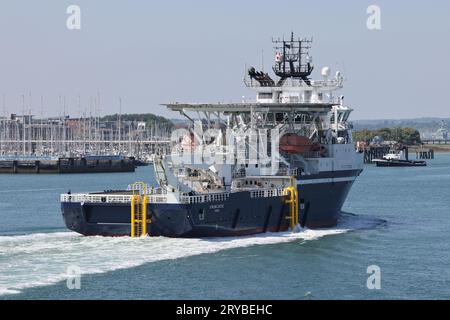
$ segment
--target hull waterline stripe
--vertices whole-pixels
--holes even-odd
[[[356,179],[356,175],[352,177],[333,178],[319,179],[313,179],[297,180],[297,184],[301,185],[312,184],[320,184],[338,182],[344,182],[353,181]]]

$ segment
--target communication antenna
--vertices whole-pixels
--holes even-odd
[[[264,72],[264,49],[262,49],[261,52],[261,58],[262,62],[261,60],[262,63],[261,68],[262,72]]]
[[[43,120],[44,98],[42,94],[41,96],[40,114],[40,121],[39,138],[40,149],[40,153],[42,156],[44,152],[43,143]]]
[[[118,125],[118,132],[119,138],[118,136],[119,148],[119,156],[121,153],[121,121],[122,103],[122,99],[123,98],[119,97],[119,108]]]
[[[309,53],[309,49],[311,48],[312,39],[306,39],[294,38],[293,32],[291,32],[290,40],[280,39],[272,40],[274,46],[276,63],[273,67],[273,70],[276,75],[280,77],[280,83],[283,83],[286,78],[300,78],[309,86],[310,82],[309,78],[314,68],[312,64],[312,59]]]
[[[7,116],[6,111],[6,94],[3,94],[2,99],[2,113],[5,117]]]
[[[26,135],[25,126],[25,94],[22,94],[22,117],[23,121],[22,125],[23,129],[23,156],[25,156],[26,150],[26,140],[25,133]]]

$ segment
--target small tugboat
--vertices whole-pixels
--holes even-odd
[[[422,166],[427,166],[426,161],[409,160],[407,154],[404,149],[400,150],[392,150],[387,154],[380,159],[376,159],[372,160],[378,167],[399,167]]]

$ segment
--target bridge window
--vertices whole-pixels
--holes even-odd
[[[262,92],[258,93],[258,99],[272,99],[272,93],[269,93]]]

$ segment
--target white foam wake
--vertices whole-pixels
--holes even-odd
[[[126,237],[115,238],[101,237],[84,237],[72,232],[68,232],[33,234],[20,236],[0,236],[0,295],[19,293],[22,289],[53,284],[67,279],[66,271],[68,267],[75,266],[80,268],[82,274],[104,273],[110,271],[138,266],[150,262],[181,258],[195,255],[212,253],[228,249],[258,245],[284,243],[299,240],[315,240],[328,235],[344,233],[348,229],[333,229],[329,230],[305,230],[295,233],[288,232],[282,233],[273,233],[246,237],[232,238],[197,239],[179,239],[162,237],[133,239]]]

